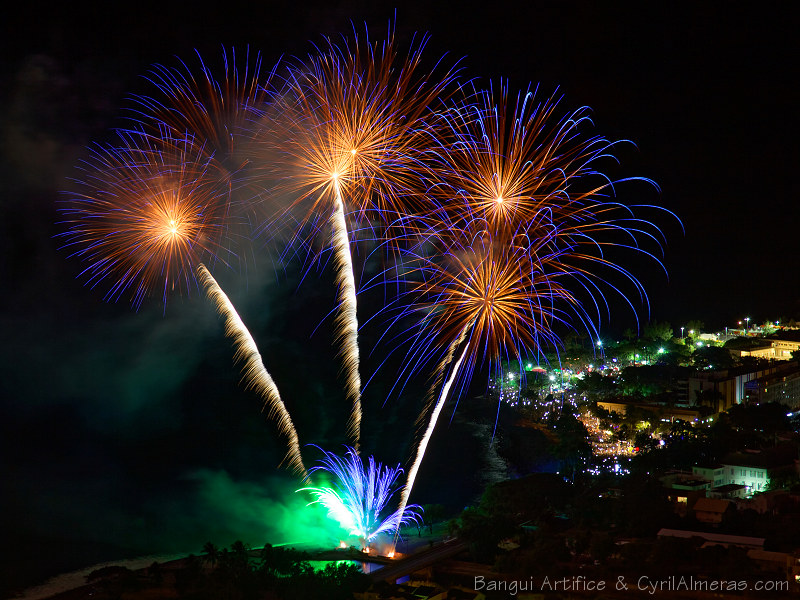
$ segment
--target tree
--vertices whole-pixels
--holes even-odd
[[[203,547],[202,553],[205,555],[205,560],[213,567],[215,566],[219,559],[220,554],[218,549],[213,543],[209,541]]]
[[[492,563],[497,550],[497,544],[504,538],[513,533],[515,526],[509,515],[501,515],[494,511],[488,512],[482,508],[468,507],[462,513],[459,519],[458,537],[470,543],[470,550],[474,559],[480,562]]]
[[[423,521],[424,525],[428,526],[430,533],[433,533],[433,525],[442,521],[445,515],[445,509],[443,505],[439,504],[426,504],[422,506],[423,512]]]
[[[692,355],[692,361],[695,367],[699,369],[713,368],[717,370],[728,369],[734,367],[736,362],[729,350],[723,347],[715,346],[704,346],[696,349]]]
[[[554,454],[562,462],[562,469],[571,474],[571,478],[574,482],[575,475],[579,468],[586,464],[591,457],[592,451],[588,438],[588,432],[582,422],[570,413],[565,411],[561,415],[555,424],[558,441],[554,450]]]
[[[663,322],[653,321],[644,326],[643,337],[647,338],[654,341],[669,341],[673,336],[673,330],[671,324],[667,322]]]
[[[583,380],[579,380],[576,386],[576,390],[583,393],[591,399],[606,398],[617,394],[617,385],[612,377],[605,376],[596,371],[585,374]]]
[[[546,434],[542,429],[536,427],[519,425],[512,425],[504,428],[498,449],[498,451],[513,473],[517,475],[523,475],[542,470],[543,464],[553,459],[550,451],[551,443]]]
[[[731,425],[739,430],[762,433],[767,437],[771,437],[776,433],[790,430],[790,423],[786,413],[786,406],[778,403],[773,402],[764,404],[749,405],[738,404],[731,407],[727,412]]]
[[[605,533],[594,533],[592,536],[589,549],[592,558],[601,562],[605,562],[605,560],[613,554],[616,548],[613,538]]]
[[[686,323],[685,330],[688,331],[694,331],[694,335],[698,336],[705,328],[704,322],[700,320],[691,320]]]
[[[658,447],[658,444],[648,432],[644,431],[636,432],[633,443],[635,447],[639,449],[639,452],[646,452],[654,449]]]

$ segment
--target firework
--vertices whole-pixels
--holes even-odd
[[[329,38],[307,61],[297,61],[289,67],[285,87],[278,95],[276,102],[280,121],[277,143],[280,147],[277,169],[284,178],[284,187],[297,193],[294,205],[306,206],[304,221],[308,222],[329,211],[339,189],[346,199],[349,210],[358,224],[375,223],[385,227],[394,222],[397,216],[417,212],[424,199],[419,188],[420,161],[434,133],[429,130],[437,124],[432,117],[436,108],[455,91],[454,80],[458,71],[437,66],[433,72],[423,70],[423,52],[428,40],[424,36],[405,51],[401,50],[390,29],[386,41],[372,41],[355,36],[338,44]]]
[[[379,535],[418,519],[417,506],[407,504],[418,472],[445,403],[465,388],[476,370],[518,360],[547,346],[559,347],[559,329],[581,327],[593,335],[608,308],[604,294],[609,288],[627,301],[629,292],[609,282],[620,275],[646,303],[643,286],[617,259],[617,250],[632,250],[658,260],[646,246],[663,241],[659,228],[613,198],[617,182],[596,170],[618,143],[587,134],[588,108],[562,114],[558,97],[538,98],[534,90],[511,97],[506,84],[452,101],[457,71],[436,65],[432,73],[421,68],[425,36],[401,52],[391,29],[382,43],[355,36],[337,43],[328,39],[306,60],[289,63],[280,91],[271,89],[272,75],[263,76],[260,57],[240,62],[223,50],[223,70],[219,77],[200,59],[198,78],[184,62],[177,68],[156,65],[147,77],[156,92],[134,98],[133,129],[119,131],[121,147],[97,147],[85,164],[78,191],[61,209],[68,223],[67,246],[87,265],[82,274],[91,285],[108,284],[107,300],[129,294],[136,308],[149,295],[189,289],[199,281],[225,321],[247,389],[254,389],[288,443],[287,462],[306,482],[310,481],[292,420],[247,328],[204,263],[227,262],[234,224],[250,218],[267,190],[293,198],[266,225],[271,228],[282,217],[295,219],[293,241],[313,250],[320,231],[330,227],[332,240],[310,254],[315,261],[331,249],[338,289],[334,339],[342,357],[346,397],[352,404],[347,434],[355,441],[342,457],[326,452],[318,470],[334,479],[329,486],[305,488],[346,530],[367,545]],[[395,261],[381,275],[384,285],[393,269],[404,292],[397,322],[414,316],[417,326],[398,380],[404,380],[434,360],[433,382],[417,423],[421,433],[396,512],[383,516],[402,472],[359,457],[362,409],[356,284],[351,247],[368,235]]]
[[[401,467],[392,468],[376,463],[373,457],[368,457],[368,468],[354,448],[347,448],[344,458],[322,450],[324,455],[320,466],[312,467],[311,472],[323,471],[332,478],[331,487],[315,487],[303,488],[314,496],[315,500],[327,509],[330,517],[337,521],[349,534],[359,537],[365,549],[379,534],[397,531],[400,526],[418,521],[420,508],[416,505],[405,507],[405,514],[398,510],[386,516],[382,516],[395,491],[395,484],[402,471]]]
[[[132,304],[138,308],[146,297],[159,291],[165,303],[168,294],[176,290],[189,290],[194,279],[193,268],[202,261],[215,260],[219,256],[220,243],[228,227],[227,194],[209,174],[209,162],[197,155],[198,144],[191,140],[166,140],[156,145],[148,136],[123,135],[124,147],[96,147],[82,168],[84,178],[76,183],[79,191],[60,207],[68,226],[66,247],[87,264],[82,274],[92,286],[109,281],[107,300],[115,300],[130,292]]]
[[[476,365],[486,361],[495,369],[502,359],[521,361],[527,349],[538,349],[544,345],[559,343],[552,327],[564,319],[561,304],[575,305],[576,301],[554,278],[547,275],[548,261],[556,257],[536,255],[549,243],[547,239],[532,240],[524,235],[504,236],[505,229],[491,237],[484,220],[478,220],[465,231],[448,230],[446,234],[437,235],[436,240],[443,248],[445,254],[431,257],[419,255],[421,280],[414,291],[424,295],[426,300],[413,303],[409,309],[424,314],[419,330],[423,333],[414,339],[407,366],[417,368],[445,339],[448,349],[436,370],[428,401],[417,422],[425,425],[410,467],[406,484],[401,495],[400,510],[402,514],[438,419],[454,384],[460,379],[462,387],[467,385]],[[437,398],[436,392],[459,348],[461,352]],[[542,236],[548,230],[541,226]]]
[[[297,195],[292,207],[307,205],[300,229],[309,224],[314,232],[320,216],[330,214],[338,291],[339,315],[336,320],[336,344],[341,343],[346,383],[345,391],[352,404],[349,431],[357,449],[360,437],[361,411],[356,291],[345,214],[352,215],[357,224],[387,224],[397,222],[396,214],[409,214],[412,199],[419,196],[417,162],[420,156],[422,118],[440,96],[445,95],[455,75],[453,69],[436,76],[421,71],[421,53],[428,39],[415,43],[403,59],[390,30],[388,39],[382,43],[359,40],[357,36],[338,45],[328,39],[316,55],[291,67],[277,101],[285,125],[277,140],[280,149],[270,149],[280,158],[277,167],[282,173],[284,184]]]
[[[358,323],[357,315],[356,292],[352,261],[348,238],[343,204],[340,191],[337,185],[336,192],[337,198],[331,218],[331,224],[334,235],[333,246],[335,251],[338,292],[339,310],[335,320],[336,340],[341,344],[344,368],[350,374],[346,381],[345,393],[347,397],[354,399],[348,426],[352,437],[356,440],[355,447],[357,451],[360,438],[361,418],[361,403],[360,396],[361,382],[359,370],[359,348],[357,338]]]
[[[230,301],[205,266],[201,264],[197,269],[198,279],[206,289],[208,296],[215,304],[220,315],[225,318],[225,334],[233,339],[235,348],[234,360],[242,362],[242,371],[246,389],[253,389],[264,401],[263,408],[267,408],[269,418],[276,418],[280,432],[287,438],[289,447],[287,458],[290,465],[305,481],[309,481],[309,475],[303,463],[297,433],[287,409],[271,376],[264,366],[255,342]]]
[[[420,267],[410,274],[412,293],[419,295],[400,316],[416,311],[423,315],[406,362],[406,372],[416,370],[441,348],[447,349],[435,373],[435,382],[418,423],[426,423],[401,498],[400,511],[411,493],[417,471],[451,387],[460,381],[463,390],[479,363],[496,369],[501,361],[518,362],[530,351],[539,353],[544,345],[560,346],[557,328],[579,325],[593,335],[602,317],[601,308],[608,306],[603,294],[604,286],[628,297],[615,285],[606,283],[605,275],[610,272],[627,279],[646,302],[640,281],[608,256],[610,248],[630,249],[656,258],[639,244],[641,239],[660,242],[660,230],[648,221],[635,217],[632,210],[606,197],[613,189],[612,181],[596,171],[596,163],[615,145],[602,138],[583,134],[586,108],[558,118],[558,101],[551,98],[537,103],[533,92],[519,96],[512,112],[506,87],[502,85],[500,99],[495,103],[492,92],[483,92],[438,116],[450,127],[432,156],[428,177],[439,182],[428,187],[438,198],[428,222],[432,233],[423,237],[409,262]],[[459,347],[460,356],[434,404],[435,393]]]

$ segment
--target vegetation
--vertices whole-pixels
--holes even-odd
[[[220,548],[209,542],[204,546],[202,557],[191,556],[168,569],[156,562],[141,573],[120,567],[107,567],[94,572],[86,579],[91,584],[93,597],[102,600],[125,596],[147,598],[184,598],[192,600],[254,600],[262,598],[277,598],[283,600],[315,600],[321,598],[335,600],[352,598],[353,592],[365,590],[369,585],[369,580],[356,565],[348,562],[331,562],[320,570],[315,570],[309,561],[309,554],[290,548],[276,547],[266,544],[262,550],[252,550],[239,540],[227,548]]]

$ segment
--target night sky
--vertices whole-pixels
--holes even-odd
[[[283,451],[255,398],[242,391],[218,317],[201,295],[171,299],[166,308],[154,300],[135,313],[126,303],[103,303],[104,290],[85,288],[77,278],[81,266],[60,249],[57,200],[90,142],[107,140],[130,96],[146,89],[142,76],[153,62],[174,64],[174,56],[190,59],[194,49],[211,62],[223,46],[262,52],[265,63],[311,51],[311,42],[367,25],[377,39],[394,13],[390,4],[354,1],[220,4],[205,10],[141,3],[90,10],[68,2],[49,12],[4,17],[0,69],[0,149],[0,298],[3,495],[2,528],[25,553],[27,544],[53,542],[45,558],[58,566],[58,548],[87,548],[86,557],[140,552],[195,551],[209,538],[226,545],[250,532],[253,545],[282,534],[281,527],[260,524],[262,514],[292,511],[293,479],[275,468]],[[798,22],[792,11],[767,3],[676,3],[646,12],[623,3],[524,2],[401,3],[397,11],[397,31],[402,40],[418,30],[432,34],[426,56],[461,62],[464,76],[482,86],[505,77],[515,89],[538,83],[544,92],[561,91],[565,108],[592,107],[596,134],[636,142],[620,150],[618,175],[652,177],[662,192],[640,185],[619,186],[619,199],[629,204],[656,204],[676,213],[684,226],[666,215],[658,221],[667,240],[663,261],[669,277],[647,262],[629,265],[650,294],[650,310],[638,303],[639,318],[671,322],[676,329],[692,318],[720,328],[748,316],[754,321],[800,317],[800,271],[797,267],[798,129]],[[302,441],[333,448],[342,443],[346,413],[326,316],[334,302],[327,272],[300,285],[298,268],[276,274],[268,257],[255,258],[246,275],[225,273],[221,280],[250,326],[296,420]],[[388,462],[405,460],[416,405],[415,388],[382,404],[392,380],[391,361],[368,388],[366,444]],[[614,306],[607,332],[636,326],[631,311]],[[382,358],[380,349],[365,363],[369,374]],[[361,336],[367,344],[379,334],[368,329]]]

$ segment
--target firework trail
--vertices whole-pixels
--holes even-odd
[[[394,486],[402,470],[399,466],[393,469],[375,462],[374,458],[370,456],[368,460],[369,465],[366,469],[363,460],[353,448],[347,448],[344,458],[320,449],[324,455],[320,466],[313,467],[311,471],[323,471],[329,474],[333,479],[330,487],[315,487],[303,488],[315,497],[314,502],[320,503],[328,510],[329,516],[338,522],[351,535],[357,536],[362,542],[364,550],[379,534],[393,532],[403,525],[419,521],[418,506],[409,506],[404,514],[398,510],[385,517],[381,516],[395,491]]]
[[[222,50],[222,68],[219,78],[197,53],[199,72],[195,75],[194,70],[181,61],[180,69],[156,64],[146,79],[156,88],[153,95],[135,97],[132,117],[138,128],[133,134],[145,137],[153,144],[162,144],[170,139],[201,140],[193,149],[208,165],[205,176],[208,180],[218,182],[218,188],[228,191],[224,205],[228,226],[225,239],[231,241],[230,224],[237,220],[232,213],[249,211],[252,204],[254,176],[249,154],[250,127],[256,111],[260,111],[268,99],[271,74],[263,76],[261,57],[257,54],[251,63],[249,52],[238,63],[235,51]],[[193,260],[189,265],[197,265],[196,275],[220,314],[225,317],[226,335],[233,338],[236,349],[235,360],[244,360],[242,370],[246,388],[253,388],[264,401],[270,418],[276,418],[280,432],[288,438],[289,450],[287,456],[291,468],[307,480],[308,474],[303,464],[296,431],[275,384],[263,364],[254,341],[229,300],[205,266]],[[233,193],[249,187],[250,192],[237,202]]]
[[[407,52],[400,53],[392,29],[384,42],[361,41],[357,36],[338,45],[329,39],[306,61],[298,61],[290,67],[284,88],[275,101],[284,126],[269,125],[269,131],[280,130],[276,135],[259,135],[268,154],[280,157],[275,166],[282,173],[283,189],[297,195],[289,210],[308,204],[296,237],[304,231],[318,232],[320,216],[330,215],[337,282],[339,289],[335,339],[341,342],[346,394],[353,406],[347,429],[357,450],[360,438],[361,408],[361,383],[357,337],[356,291],[346,215],[351,215],[357,226],[382,227],[398,222],[397,215],[409,214],[418,199],[420,144],[428,139],[420,132],[424,120],[440,98],[447,96],[456,73],[454,69],[422,73],[421,54],[427,42],[424,37]]]
[[[246,389],[253,389],[264,401],[263,408],[268,408],[268,418],[275,418],[281,433],[288,438],[289,450],[286,457],[291,467],[305,481],[309,481],[309,475],[303,463],[297,433],[290,416],[281,398],[276,385],[263,364],[261,356],[251,335],[239,316],[229,299],[204,265],[200,264],[197,268],[197,277],[206,290],[208,296],[214,303],[220,315],[225,318],[225,334],[233,340],[235,348],[234,360],[242,363],[242,371]]]
[[[113,280],[105,299],[116,300],[127,290],[132,290],[132,303],[137,307],[155,289],[160,289],[165,304],[169,293],[179,289],[189,291],[195,279],[194,265],[198,265],[196,276],[226,319],[226,334],[234,338],[238,358],[245,360],[244,373],[248,386],[255,388],[269,406],[270,416],[277,415],[280,429],[290,440],[290,465],[306,479],[308,475],[301,461],[296,434],[286,410],[268,373],[264,369],[252,339],[229,301],[201,261],[216,257],[228,225],[227,194],[215,177],[209,175],[209,161],[200,156],[195,141],[184,139],[156,141],[150,136],[122,132],[121,137],[127,146],[119,148],[96,148],[83,169],[86,179],[79,183],[81,191],[68,201],[62,211],[67,217],[68,231],[64,234],[75,255],[89,263],[84,272],[93,286],[106,279]]]
[[[361,382],[359,371],[359,347],[357,337],[358,326],[355,285],[352,262],[345,220],[344,208],[338,184],[336,190],[337,199],[331,219],[332,230],[334,235],[333,244],[336,258],[339,310],[335,320],[336,341],[341,343],[341,352],[344,359],[344,367],[350,374],[346,381],[345,396],[354,400],[347,432],[356,442],[354,448],[358,451],[362,413],[360,392]]]
[[[452,385],[459,371],[461,365],[469,347],[465,347],[461,355],[454,366],[450,377],[442,388],[438,401],[433,408],[428,424],[417,448],[413,461],[409,470],[405,485],[402,489],[398,513],[402,522],[407,505],[408,499],[412,490],[418,471],[442,409],[445,403]],[[451,344],[447,354],[437,373],[437,383],[443,378],[444,372],[452,358],[458,345],[464,340],[468,328],[464,328],[460,337]],[[395,545],[399,532],[399,526],[395,533]],[[422,414],[427,413],[425,409]]]

